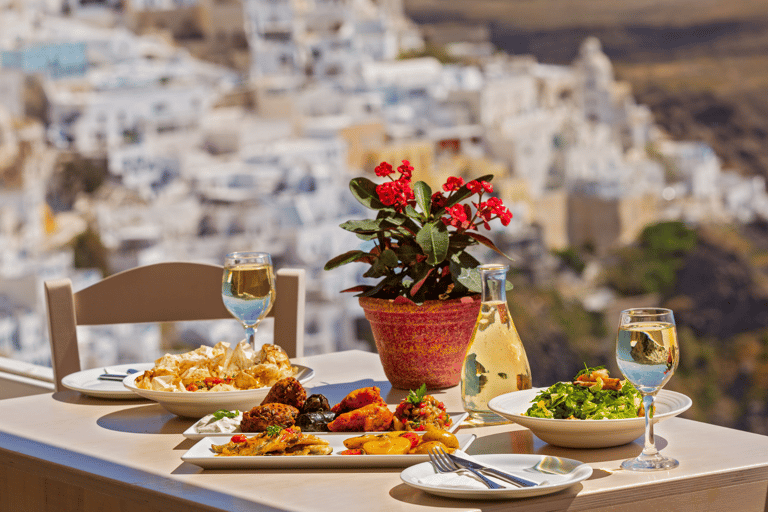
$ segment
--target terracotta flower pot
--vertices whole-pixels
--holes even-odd
[[[464,355],[470,341],[480,309],[481,302],[480,295],[447,301],[427,301],[421,306],[405,299],[388,300],[362,297],[358,300],[372,328],[374,339],[387,377],[394,387],[404,389],[415,389],[424,384],[430,389],[451,387],[459,384]]]

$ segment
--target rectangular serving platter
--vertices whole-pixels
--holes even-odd
[[[197,432],[196,427],[202,420],[202,418],[183,432],[184,437],[194,440],[200,440],[206,437],[217,436],[230,436],[239,433],[241,433],[239,429],[229,433],[201,433]],[[454,433],[461,423],[463,421],[468,417],[468,413],[464,412],[459,413],[449,413],[449,416],[452,420],[452,424],[447,430]],[[351,436],[360,435],[363,433],[345,433]],[[310,434],[315,432],[306,432]]]
[[[401,468],[429,460],[428,455],[413,454],[409,455],[338,455],[346,448],[342,442],[346,439],[362,435],[359,433],[312,433],[318,437],[328,440],[334,452],[330,455],[284,456],[216,456],[211,449],[212,444],[222,445],[229,442],[231,435],[205,437],[200,440],[181,457],[183,461],[200,466],[205,469],[290,469],[315,468]],[[473,434],[455,434],[461,449],[465,451],[477,437]]]

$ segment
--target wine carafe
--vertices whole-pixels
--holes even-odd
[[[506,277],[509,267],[501,264],[487,264],[478,266],[482,280],[482,304],[472,337],[465,356],[461,378],[461,392],[464,409],[469,413],[468,423],[475,425],[486,425],[508,423],[509,421],[499,416],[488,408],[488,403],[492,398],[510,392],[531,388],[531,376],[529,364],[524,347],[509,313],[506,298]]]

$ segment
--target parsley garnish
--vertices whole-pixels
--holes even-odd
[[[225,409],[220,409],[213,413],[213,417],[215,420],[219,420],[223,418],[223,417],[234,418],[239,414],[238,410],[233,411],[223,410]]]
[[[272,437],[279,434],[283,429],[283,427],[279,425],[273,425],[267,427],[266,432],[269,437]]]
[[[422,402],[426,393],[426,384],[422,384],[416,391],[410,390],[406,400],[415,406],[419,406]]]

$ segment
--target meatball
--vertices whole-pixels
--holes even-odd
[[[264,431],[271,426],[279,426],[286,428],[293,426],[299,413],[298,409],[290,405],[278,403],[267,403],[253,408],[249,411],[244,412],[240,425],[241,432],[260,432]]]
[[[260,404],[276,403],[289,405],[301,410],[307,397],[306,391],[298,380],[293,377],[287,377],[277,381],[272,387],[264,399]]]

